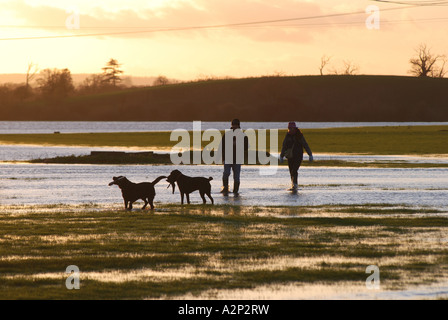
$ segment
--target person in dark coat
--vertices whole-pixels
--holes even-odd
[[[237,119],[233,119],[231,125],[231,131],[226,132],[223,136],[220,147],[222,152],[222,158],[224,165],[224,170],[222,179],[223,181],[223,185],[221,193],[228,194],[229,190],[229,177],[232,170],[234,183],[233,188],[233,193],[237,195],[239,191],[240,184],[240,180],[241,166],[244,161],[245,155],[249,147],[248,142],[248,138],[242,131],[240,127],[240,121]],[[231,159],[226,159],[226,146],[225,139],[226,141],[226,135],[230,135],[229,140],[230,144],[227,148],[232,147],[232,155]],[[241,153],[242,158],[238,159],[237,160],[237,156],[240,156],[239,151],[243,151]],[[241,136],[243,139],[237,139],[237,136]]]
[[[280,162],[283,162],[283,158],[287,157],[288,161],[288,165],[290,173],[292,187],[291,188],[292,191],[297,190],[298,186],[298,171],[300,167],[303,160],[303,149],[305,149],[309,157],[309,161],[313,161],[313,157],[312,152],[301,130],[297,127],[295,122],[289,122],[288,127],[288,131],[284,139],[280,156]]]

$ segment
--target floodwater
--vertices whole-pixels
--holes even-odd
[[[243,166],[242,175],[241,193],[239,197],[224,197],[219,192],[221,185],[222,166],[193,165],[189,166],[159,165],[82,165],[36,164],[0,162],[0,206],[49,207],[55,204],[55,211],[82,209],[82,204],[89,208],[120,210],[124,208],[120,189],[116,186],[108,186],[113,176],[124,175],[134,182],[152,181],[161,175],[167,175],[174,169],[179,169],[186,175],[212,177],[212,194],[216,204],[224,204],[250,206],[294,206],[380,204],[388,204],[399,206],[428,207],[442,211],[436,215],[448,216],[448,170],[444,168],[353,168],[331,167],[302,167],[299,171],[300,190],[296,194],[286,190],[289,186],[289,173],[285,166],[277,168],[277,172],[272,175],[262,175],[264,167],[256,166]],[[198,296],[187,295],[180,298],[189,299],[339,299],[379,300],[404,299],[433,299],[446,298],[448,294],[446,278],[442,277],[438,283],[405,288],[401,290],[368,290],[363,282],[349,283],[340,282],[332,284],[317,283],[303,284],[291,284],[257,287],[251,290],[217,290],[211,289]],[[123,272],[105,271],[83,274],[89,278],[100,281],[132,281],[151,278],[163,279],[173,277],[180,279],[191,274],[197,275],[196,269],[189,273],[188,270],[161,272],[155,270],[140,269],[133,271]],[[180,195],[178,189],[174,194],[163,179],[156,187],[156,196],[155,201],[156,211],[162,212],[161,204],[180,203]],[[50,153],[54,152],[53,148],[36,149],[30,148],[24,156],[33,158],[45,150]],[[398,157],[411,161],[446,161],[444,157],[435,159]],[[202,203],[200,195],[196,192],[190,196],[194,206]],[[62,277],[58,274],[36,274],[42,278]],[[351,156],[361,161],[370,161],[362,156]],[[135,211],[139,211],[143,202],[134,205]],[[275,215],[285,216],[280,210],[275,210]],[[362,261],[363,265],[369,265],[369,261]],[[317,160],[325,155],[316,155]],[[387,156],[385,160],[395,160]],[[337,155],[326,155],[332,157]]]
[[[55,205],[63,210],[65,206],[82,206],[115,209],[123,208],[121,192],[117,186],[108,186],[113,176],[124,175],[134,182],[152,181],[162,175],[168,175],[173,169],[180,169],[185,175],[212,177],[212,194],[216,204],[224,204],[250,206],[306,206],[329,205],[387,204],[400,206],[429,207],[440,211],[443,216],[448,216],[448,168],[353,168],[331,167],[302,167],[299,171],[300,190],[296,193],[288,192],[289,176],[287,167],[281,166],[273,175],[263,175],[263,166],[243,166],[241,181],[240,196],[223,196],[219,193],[221,186],[222,166],[193,165],[189,166],[159,165],[76,165],[11,163],[4,162],[61,156],[89,154],[92,150],[132,150],[124,148],[97,148],[0,145],[0,206],[46,206]],[[446,298],[448,291],[448,283],[443,282],[433,285],[412,287],[399,291],[368,291],[364,284],[339,283],[335,285],[318,284],[269,286],[248,290],[208,291],[199,296],[185,296],[186,299],[208,298],[221,299],[429,299]],[[191,130],[192,123],[132,123],[23,122],[0,122],[0,133],[51,133],[55,131],[69,132],[166,131],[175,127]],[[327,159],[365,162],[372,161],[399,161],[429,163],[448,163],[448,156],[377,156],[330,154],[315,154],[315,161]],[[174,194],[163,179],[156,187],[155,210],[162,204],[181,203],[178,189]],[[299,126],[307,128],[362,126],[363,124],[307,123]],[[284,128],[284,123],[258,123],[244,126],[248,128],[261,129]],[[226,129],[229,123],[202,123],[204,130],[209,128]],[[203,202],[196,191],[190,196],[193,206]],[[118,277],[147,277],[148,273],[126,274]],[[411,125],[407,124],[369,123],[363,125]],[[158,272],[157,277],[174,275]],[[134,205],[136,211],[140,210],[141,202]],[[105,275],[90,274],[93,278]]]
[[[77,156],[88,155],[92,151],[135,151],[140,149],[105,147],[86,147],[52,146],[24,145],[0,145],[0,161],[26,161],[36,159],[41,159],[58,157],[63,156]]]
[[[241,180],[240,197],[224,197],[219,193],[221,186],[222,166],[216,165],[209,166],[205,165],[178,166],[170,165],[71,165],[10,163],[0,163],[0,205],[81,204],[115,205],[122,203],[121,192],[117,186],[107,186],[114,176],[122,175],[134,182],[154,181],[160,175],[168,175],[172,170],[177,169],[190,176],[212,177],[212,194],[216,204],[229,204],[253,206],[297,206],[369,204],[393,204],[430,207],[445,210],[448,206],[448,170],[444,168],[386,168],[302,167],[299,171],[299,180],[300,190],[295,194],[286,190],[290,185],[287,166],[279,167],[274,175],[263,175],[262,166],[243,166]],[[171,188],[167,189],[168,183],[163,180],[156,185],[155,203],[180,203],[180,195],[178,189],[173,195]],[[203,203],[199,195],[196,191],[190,198],[193,204]],[[135,208],[141,207],[137,202]]]

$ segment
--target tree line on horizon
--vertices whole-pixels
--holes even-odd
[[[5,84],[0,86],[0,114],[5,112],[9,113],[13,112],[15,106],[19,106],[25,103],[36,103],[42,106],[47,105],[56,105],[70,96],[78,96],[95,94],[120,90],[128,87],[123,81],[121,65],[116,59],[111,58],[102,69],[101,73],[89,75],[82,83],[75,87],[70,70],[68,68],[60,69],[49,69],[39,70],[36,64],[29,63],[26,75],[25,83],[17,85]],[[447,74],[446,65],[447,59],[446,55],[436,54],[425,44],[422,44],[415,49],[415,54],[409,61],[411,66],[409,73],[413,76],[423,78],[433,77],[434,78],[443,78]],[[356,75],[360,67],[350,61],[345,61],[342,69],[330,69],[330,74],[337,75]],[[152,86],[160,86],[170,84],[176,82],[164,76],[158,76]],[[319,67],[320,75],[324,75],[324,69],[330,66],[331,57],[325,55],[321,59],[321,63]],[[197,79],[199,81],[218,79],[213,77]],[[275,77],[281,77],[285,75],[276,73]],[[8,108],[7,112],[4,108]]]
[[[427,77],[438,78],[444,78],[448,71],[446,65],[448,61],[447,55],[434,53],[426,44],[422,43],[415,50],[415,54],[409,61],[411,67],[408,73],[413,76],[423,78]],[[337,68],[333,65],[329,70],[329,74],[338,75],[356,75],[360,68],[357,64],[350,60],[343,60],[343,63],[341,67]],[[332,56],[324,55],[321,58],[319,68],[320,75],[324,75],[324,70],[331,65]]]
[[[67,67],[63,69],[51,68],[40,70],[36,64],[30,62],[28,65],[24,83],[18,84],[14,84],[8,83],[0,85],[0,107],[4,105],[11,105],[28,101],[43,100],[49,103],[61,101],[69,96],[94,94],[119,90],[133,86],[130,84],[125,84],[122,76],[124,72],[121,68],[121,64],[115,59],[111,58],[102,69],[102,72],[89,75],[79,85],[75,85],[70,71]],[[160,74],[153,82],[152,86],[165,85],[176,82]]]
[[[123,88],[121,85],[123,70],[120,69],[121,66],[116,59],[111,58],[102,69],[103,73],[93,74],[89,76],[77,87],[75,87],[70,70],[67,68],[62,69],[50,68],[39,70],[37,65],[31,62],[28,66],[25,80],[25,84],[21,84],[14,86],[10,86],[13,95],[21,100],[25,100],[37,97],[52,100],[56,100],[64,98],[75,93],[82,94],[98,93],[98,92],[114,90]],[[36,86],[31,86],[31,81],[35,81]],[[2,92],[6,91],[3,85]]]

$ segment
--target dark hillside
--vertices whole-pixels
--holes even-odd
[[[128,121],[181,120],[226,121],[237,116],[245,121],[286,121],[290,119],[301,121],[448,121],[448,79],[420,78],[389,76],[298,76],[296,77],[270,77],[206,81],[126,90],[89,96],[75,96],[64,101],[50,103],[43,101],[23,103],[13,108],[0,107],[0,120],[91,120]]]

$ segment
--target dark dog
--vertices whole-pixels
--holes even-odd
[[[176,181],[181,194],[181,204],[185,203],[184,202],[184,195],[186,195],[187,203],[190,204],[189,194],[194,191],[199,190],[199,192],[204,204],[206,203],[205,194],[208,196],[212,204],[214,204],[214,201],[210,194],[211,190],[211,186],[210,181],[214,178],[196,177],[190,177],[183,174],[178,170],[173,170],[170,174],[167,179],[167,180],[172,186],[174,194],[175,188],[175,183]]]
[[[130,181],[124,176],[120,176],[118,177],[113,177],[113,181],[109,183],[109,186],[116,184],[121,190],[125,205],[125,209],[132,210],[132,206],[134,202],[140,199],[144,201],[145,203],[142,209],[143,211],[149,203],[151,209],[154,209],[153,201],[155,196],[155,190],[154,186],[161,180],[168,177],[162,175],[152,182],[145,182],[136,184]]]

